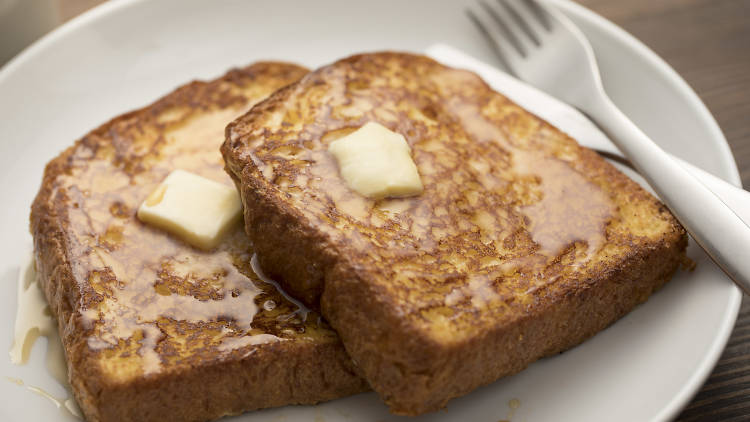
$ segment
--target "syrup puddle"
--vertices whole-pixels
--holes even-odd
[[[37,339],[41,336],[47,338],[46,367],[48,374],[64,387],[67,392],[66,397],[60,398],[56,397],[40,387],[26,384],[22,379],[5,376],[6,380],[48,399],[59,409],[64,409],[71,415],[77,418],[81,418],[81,413],[72,395],[67,378],[67,368],[61,341],[58,332],[55,319],[51,315],[49,308],[37,280],[33,254],[29,253],[20,268],[18,282],[17,310],[14,331],[14,340],[9,355],[12,363],[16,365],[27,365],[30,353]]]
[[[258,261],[257,254],[254,253],[250,261],[252,269],[261,281],[273,285],[282,296],[290,302],[297,306],[297,310],[290,314],[280,316],[281,320],[287,320],[292,318],[296,315],[298,315],[303,323],[306,322],[310,309],[306,307],[303,303],[288,295],[280,285],[275,281],[266,276],[263,272]]]

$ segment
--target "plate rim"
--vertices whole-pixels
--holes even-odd
[[[108,0],[87,10],[65,22],[53,29],[34,41],[0,67],[0,84],[1,86],[7,76],[14,72],[17,67],[22,66],[29,59],[38,53],[36,52],[43,49],[48,45],[55,42],[60,38],[82,26],[86,25],[90,21],[95,20],[102,16],[112,13],[122,8],[144,2],[147,0]]]

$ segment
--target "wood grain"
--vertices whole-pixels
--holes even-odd
[[[687,81],[709,108],[719,123],[734,153],[744,185],[750,187],[750,0],[578,0],[584,5],[614,22],[641,40],[663,58]],[[681,422],[706,421],[750,421],[750,301],[745,295],[737,323],[727,347],[705,385],[677,419]],[[59,0],[62,20],[66,20],[103,0]]]

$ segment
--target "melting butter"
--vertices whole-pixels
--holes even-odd
[[[250,345],[257,345],[285,341],[285,339],[269,334],[259,334],[255,335],[251,335],[240,337],[228,337],[223,339],[221,345],[219,346],[219,350],[224,351],[229,351],[241,348]]]
[[[5,378],[9,381],[19,386],[23,386],[24,384],[23,380],[18,378],[6,376]]]
[[[402,134],[394,132],[379,123],[373,122],[368,122],[357,130],[330,143],[328,149],[338,162],[341,176],[351,189],[368,198],[379,199],[390,197],[397,198],[418,195],[423,192],[423,186],[416,166],[411,155],[411,148]]]
[[[520,406],[521,405],[520,400],[514,398],[514,399],[509,400],[508,405],[509,409],[508,414],[506,418],[499,421],[497,422],[511,422],[514,417],[517,410]]]
[[[225,234],[241,219],[242,205],[240,197],[235,187],[183,170],[178,169],[171,172],[144,201],[138,209],[137,216],[143,222],[172,233],[194,246],[206,250],[212,249],[218,245]]]
[[[39,387],[33,386],[26,386],[28,390],[48,399],[59,409],[63,409],[67,410],[70,414],[78,418],[82,417],[80,410],[74,400],[68,397],[62,398],[58,398],[43,389]]]
[[[64,409],[70,413],[73,416],[80,419],[82,416],[81,412],[76,402],[71,397],[58,398],[40,387],[29,385],[27,386],[22,379],[11,377],[4,377],[9,381],[21,387],[25,386],[27,390],[46,398],[52,402],[58,409]]]
[[[46,364],[47,372],[67,390],[67,396],[63,398],[57,398],[40,387],[30,385],[25,387],[30,391],[49,399],[59,408],[64,409],[77,418],[81,418],[81,412],[73,398],[68,380],[67,367],[61,340],[57,328],[56,321],[52,316],[38,280],[33,253],[29,252],[20,267],[18,280],[17,309],[14,330],[14,340],[9,354],[12,363],[16,365],[24,365],[28,363],[30,353],[38,337],[42,336],[47,338]],[[19,378],[5,377],[10,381],[20,386],[25,386],[24,381]]]
[[[47,336],[56,331],[55,321],[49,315],[49,308],[36,278],[36,271],[33,257],[28,257],[21,267],[18,279],[17,310],[15,324],[14,340],[9,354],[13,364],[20,365],[27,363],[31,349],[36,340],[40,336]]]
[[[508,403],[509,410],[508,415],[508,420],[512,420],[517,410],[520,406],[520,400],[513,398],[515,399],[511,399]]]

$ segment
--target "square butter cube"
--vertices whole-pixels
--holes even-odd
[[[175,170],[146,198],[137,211],[138,218],[143,222],[167,231],[181,238],[192,245],[205,250],[216,247],[227,230],[240,220],[242,207],[240,198],[235,188],[183,170]]]
[[[329,146],[329,152],[333,154],[338,162],[340,173],[349,188],[366,197],[374,199],[379,199],[387,197],[397,198],[418,195],[422,193],[423,187],[417,168],[411,156],[411,150],[403,135],[392,131],[378,123],[370,122],[350,134],[332,142]]]

